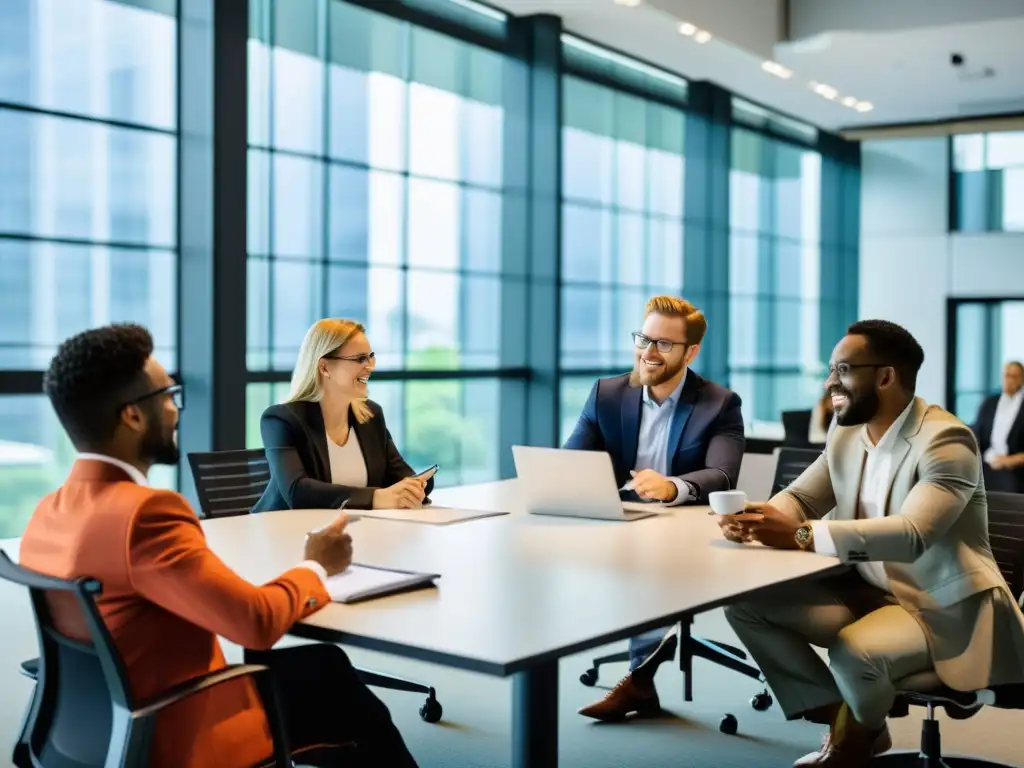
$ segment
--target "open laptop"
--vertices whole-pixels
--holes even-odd
[[[623,502],[620,498],[610,457],[604,452],[521,446],[512,446],[513,454],[519,485],[519,491],[527,511],[533,514],[552,515],[624,521],[629,521],[651,517],[664,508],[661,503]]]

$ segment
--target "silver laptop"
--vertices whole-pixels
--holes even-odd
[[[610,457],[604,452],[521,446],[512,446],[520,494],[527,511],[533,514],[554,515],[622,521],[629,521],[651,517],[664,508],[661,503],[623,502],[620,498]]]

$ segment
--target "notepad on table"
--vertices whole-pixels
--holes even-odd
[[[344,571],[327,578],[324,585],[332,601],[349,604],[419,588],[429,587],[441,575],[394,570],[356,564],[352,564]]]
[[[412,509],[376,509],[356,512],[354,516],[395,521],[421,523],[435,525],[446,525],[478,519],[506,515],[510,513],[501,511],[486,511],[462,509],[433,505],[427,507]]]

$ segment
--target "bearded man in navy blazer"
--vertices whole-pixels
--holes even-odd
[[[689,302],[677,297],[659,296],[649,300],[642,329],[634,334],[634,368],[631,373],[596,381],[577,424],[565,447],[570,449],[604,451],[610,455],[619,487],[636,494],[641,499],[669,504],[706,504],[711,492],[736,488],[745,442],[740,396],[688,369],[697,356],[707,328],[706,317]],[[618,719],[630,713],[653,714],[661,710],[652,674],[660,662],[674,657],[675,638],[662,642],[666,632],[660,630],[630,639],[630,671],[643,664],[651,683],[640,689],[633,676],[629,676],[604,699],[581,710],[581,714],[599,719]]]

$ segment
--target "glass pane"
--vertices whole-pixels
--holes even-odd
[[[679,220],[651,218],[647,222],[648,229],[646,282],[652,291],[677,295],[681,292],[684,283],[683,274],[684,257],[683,248],[683,225]]]
[[[568,198],[611,204],[614,173],[614,141],[610,138],[614,132],[614,92],[608,88],[567,76],[563,81],[562,176],[563,195]]]
[[[307,257],[320,258],[323,252],[324,229],[323,216],[324,166],[320,162],[286,155],[274,154],[272,166],[272,238],[273,254],[277,256]]]
[[[617,282],[621,284],[639,286],[645,283],[644,265],[646,249],[645,234],[645,222],[642,215],[631,213],[618,213],[615,218],[617,246]]]
[[[154,337],[156,353],[168,370],[176,369],[176,258],[173,252],[79,246],[39,242],[0,240],[0,369],[44,370],[61,342],[68,337],[92,327],[118,322],[136,322],[148,327]]]
[[[571,434],[578,421],[590,392],[596,381],[593,377],[565,376],[560,379],[559,386],[560,427],[559,438],[560,445],[565,443]]]
[[[1024,231],[1024,166],[1016,168],[1010,168],[1003,171],[1002,176],[1003,185],[1002,194],[1003,201],[1002,222],[1002,230],[1009,232],[1019,232]]]
[[[646,196],[648,211],[682,219],[684,208],[684,175],[685,161],[682,155],[655,149],[647,149],[648,187]]]
[[[382,370],[397,370],[402,368],[402,341],[404,337],[402,303],[402,271],[392,268],[338,266],[332,264],[327,267],[328,296],[325,316],[353,319],[364,324],[369,339],[377,356],[377,367]]]
[[[0,396],[0,539],[20,537],[29,518],[42,497],[58,488],[64,481],[75,459],[76,452],[60,425],[47,399],[40,395],[16,395],[12,396]],[[159,488],[175,488],[177,479],[177,468],[158,466],[149,471],[149,484]]]
[[[755,232],[768,225],[766,206],[762,199],[762,182],[760,177],[750,172],[734,168],[730,171],[730,223],[733,229]]]
[[[418,471],[437,462],[440,466],[436,482],[439,487],[496,480],[499,472],[500,381],[486,380],[417,381],[404,383],[405,407],[404,435],[399,448],[407,462]]]
[[[1024,326],[1024,302],[1019,301],[1003,302],[1001,307],[1000,318],[1002,347],[997,352],[999,366],[1008,361],[1024,361],[1024,335],[1020,331]]]
[[[270,313],[271,299],[270,260],[250,257],[247,262],[247,366],[249,370],[266,370],[269,366],[270,344]]]
[[[989,172],[980,169],[980,171],[957,173],[954,178],[956,185],[957,217],[957,230],[964,232],[980,232],[989,230],[989,212],[991,205],[989,190]]]
[[[991,169],[998,169],[1020,167],[1024,167],[1024,131],[992,133],[987,135],[986,158],[986,166]]]
[[[408,181],[409,210],[409,222],[408,226],[409,266],[414,267],[428,267],[442,269],[457,269],[460,265],[460,187],[450,183],[412,178]]]
[[[483,276],[461,276],[456,274],[409,270],[408,278],[409,351],[405,366],[410,369],[494,368],[499,364],[501,300],[499,279]],[[490,322],[474,322],[474,318],[491,317]]]
[[[246,449],[253,449],[262,448],[263,444],[260,431],[260,422],[263,412],[272,405],[280,403],[286,399],[289,388],[289,383],[260,383],[246,385]]]
[[[329,168],[330,180],[330,250],[328,256],[330,260],[395,265],[401,264],[403,248],[404,180],[397,174],[333,165]]]
[[[955,404],[955,415],[967,424],[971,424],[977,419],[981,404],[988,397],[988,393],[984,392],[974,393],[957,394]]]
[[[758,344],[759,337],[760,319],[764,314],[763,310],[767,304],[767,300],[732,296],[729,303],[730,336],[729,365],[739,367],[750,366],[770,362],[770,349]]]
[[[0,3],[0,101],[33,107],[172,130],[176,127],[176,69],[177,40],[176,7],[174,0],[143,3],[114,2],[109,0],[5,0]]]
[[[729,291],[732,295],[754,296],[767,291],[761,287],[765,281],[760,277],[760,265],[762,261],[768,262],[769,255],[767,251],[762,255],[762,239],[747,233],[733,231],[730,237]],[[767,248],[767,242],[763,245]]]
[[[279,370],[293,370],[303,338],[312,324],[323,317],[323,297],[324,291],[323,266],[320,262],[277,259],[271,262],[272,311],[272,368]]]
[[[249,149],[247,167],[247,250],[250,255],[268,255],[270,251],[270,153],[263,151]]]
[[[324,62],[314,52],[299,52],[276,46],[273,50],[272,74],[273,78],[273,146],[277,148],[320,155],[324,150],[323,128],[324,82]],[[298,8],[307,4],[291,0],[287,3],[274,3],[280,14],[288,13],[287,8]]]
[[[953,144],[954,166],[955,171],[979,171],[985,169],[985,134],[963,134],[952,137]]]
[[[987,386],[987,378],[985,369],[987,353],[987,348],[990,344],[988,333],[988,311],[985,304],[975,303],[966,303],[958,306],[956,315],[957,343],[955,369],[955,387],[957,391],[967,391],[984,392]]]
[[[471,270],[485,272],[502,272],[502,196],[498,193],[487,190],[464,187],[462,191],[463,199],[465,228],[464,237],[464,267]]]
[[[176,245],[176,153],[174,136],[29,113],[0,109],[0,143],[5,149],[0,155],[0,231],[44,237],[83,239],[171,248]]]
[[[594,283],[614,283],[614,267],[612,259],[612,214],[605,209],[565,202],[562,206],[562,278],[566,281]]]

